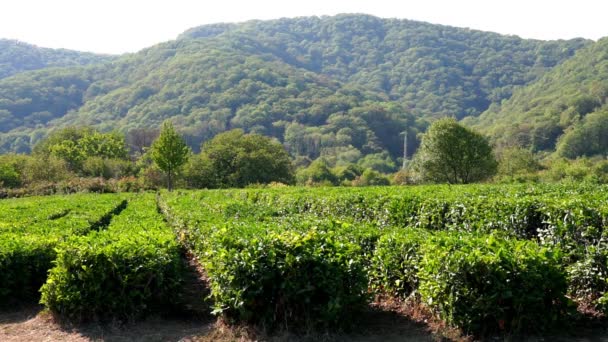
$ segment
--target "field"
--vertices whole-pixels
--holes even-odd
[[[479,185],[359,188],[281,188],[96,195],[90,194],[0,200],[0,305],[6,308],[40,302],[55,321],[77,325],[145,322],[155,316],[199,317],[212,312],[224,325],[254,330],[264,336],[359,333],[360,327],[391,311],[389,320],[402,319],[409,332],[398,332],[428,338],[481,338],[489,336],[571,336],[590,333],[595,337],[605,335],[604,318],[608,305],[608,234],[603,230],[608,221],[608,187],[573,185]],[[193,329],[193,335],[202,334],[189,322],[184,329]],[[206,332],[210,322],[200,324]]]

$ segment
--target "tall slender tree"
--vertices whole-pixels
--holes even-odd
[[[156,164],[167,176],[167,186],[169,191],[172,191],[173,187],[174,178],[180,167],[186,163],[190,154],[190,150],[182,138],[174,128],[171,122],[168,120],[163,123],[159,137],[154,142],[151,147],[151,153],[152,159]]]

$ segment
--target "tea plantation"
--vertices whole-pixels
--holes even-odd
[[[604,228],[608,223],[608,187],[563,185],[508,186],[478,185],[362,188],[286,188],[164,192],[157,194],[76,195],[0,200],[0,305],[39,300],[55,314],[72,321],[132,319],[151,313],[172,310],[180,300],[186,272],[183,260],[187,255],[197,261],[206,274],[211,295],[207,300],[201,292],[198,300],[212,303],[209,310],[231,321],[258,325],[268,329],[332,329],[350,326],[376,296],[415,301],[438,318],[470,335],[505,333],[542,333],[584,317],[575,309],[583,306],[602,316],[608,309],[608,235]]]

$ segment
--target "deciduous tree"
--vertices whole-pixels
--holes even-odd
[[[485,137],[476,132],[457,123],[455,119],[445,118],[435,122],[423,136],[420,148],[415,157],[414,167],[420,174],[425,181],[454,183],[469,183],[484,180],[495,174],[497,169],[497,163],[491,147]]]
[[[190,150],[184,141],[174,128],[171,122],[167,120],[163,124],[159,137],[154,142],[151,147],[151,155],[153,160],[160,169],[166,174],[168,190],[172,192],[174,178],[180,167],[186,163],[190,154]]]

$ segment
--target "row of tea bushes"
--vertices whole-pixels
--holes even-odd
[[[108,223],[112,215],[119,213],[127,203],[121,196],[113,195],[75,195],[52,198],[30,198],[0,201],[0,272],[0,305],[10,305],[23,301],[35,301],[39,296],[38,290],[46,280],[48,271],[52,266],[52,262],[56,256],[56,247],[71,236],[84,234],[104,226]]]
[[[404,229],[385,235],[379,240],[369,272],[370,281],[374,290],[404,298],[417,293],[424,303],[435,310],[441,318],[469,333],[481,334],[493,332],[535,332],[542,331],[564,321],[572,307],[566,295],[567,279],[563,268],[560,264],[561,258],[559,250],[543,248],[532,242],[483,234],[464,235],[450,232],[433,233],[416,229]]]
[[[176,301],[184,274],[180,249],[174,234],[157,211],[153,194],[141,194],[130,200],[126,209],[118,216],[114,217],[107,229],[92,233],[86,236],[74,237],[59,246],[55,265],[51,270],[47,281],[42,288],[42,302],[53,312],[72,321],[103,320],[117,319],[126,320],[132,319],[153,311],[164,311]]]
[[[267,328],[283,327],[296,329],[318,327],[338,326],[350,323],[352,317],[368,302],[367,281],[361,247],[342,238],[333,224],[303,217],[299,218],[297,226],[295,221],[278,220],[274,222],[266,220],[260,222],[256,216],[236,214],[234,202],[226,198],[215,198],[199,193],[187,193],[181,195],[167,194],[160,200],[161,208],[186,244],[199,259],[208,275],[216,313],[221,313],[227,318],[263,325]]]
[[[364,191],[345,189],[297,189],[281,192],[272,189],[256,190],[233,190],[225,192],[224,197],[245,200],[252,207],[257,206],[286,215],[305,214],[360,223],[369,223],[381,227],[413,227],[434,231],[452,231],[462,233],[500,233],[514,238],[530,240],[550,248],[558,248],[564,252],[561,263],[567,270],[570,296],[581,302],[588,302],[605,312],[607,299],[597,300],[603,297],[608,299],[608,232],[605,228],[608,224],[608,188],[565,185],[524,186],[445,186],[374,188]]]
[[[465,233],[458,231],[439,232],[417,228],[397,227],[342,221],[300,212],[282,216],[261,217],[254,212],[274,212],[267,206],[246,214],[245,210],[234,210],[243,198],[234,191],[221,192],[186,192],[163,195],[160,201],[162,209],[186,243],[196,253],[208,274],[217,311],[228,317],[269,326],[284,325],[288,327],[328,326],[348,322],[372,293],[386,293],[403,298],[415,293],[444,320],[468,332],[478,334],[488,331],[512,332],[542,329],[552,326],[567,314],[566,274],[560,263],[563,258],[557,248],[549,249],[502,234]],[[240,208],[249,207],[245,202]]]

